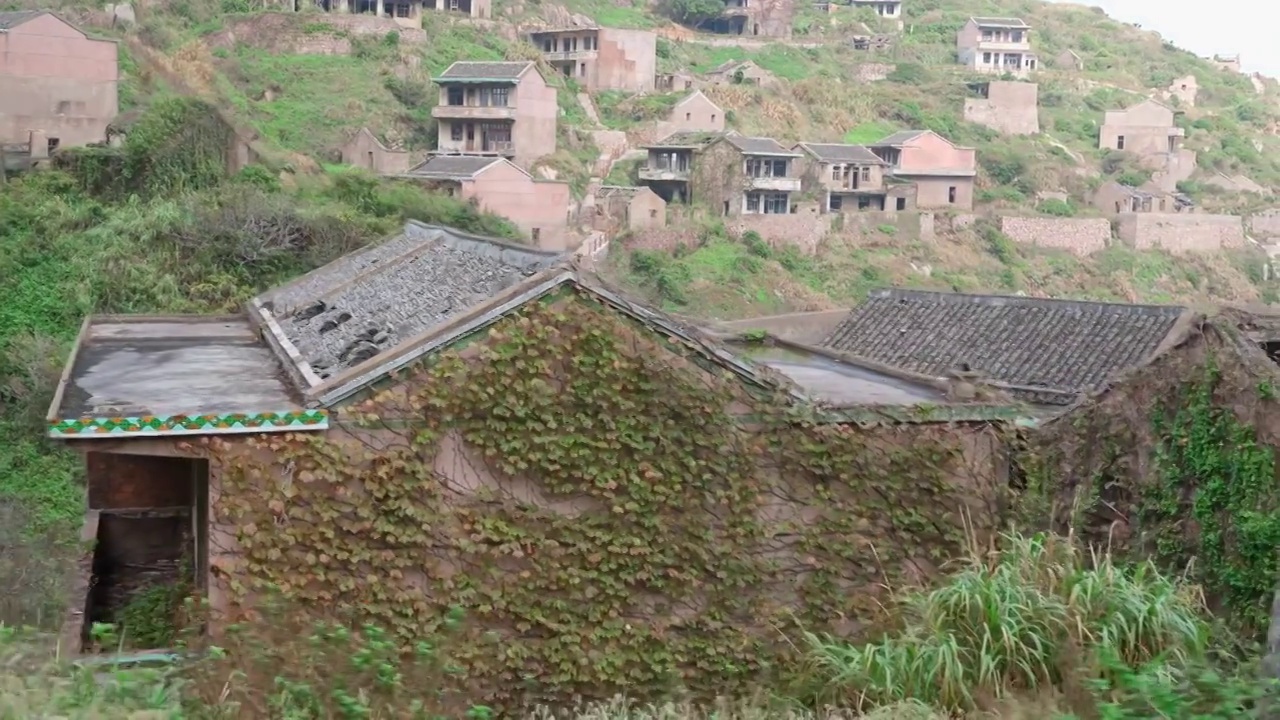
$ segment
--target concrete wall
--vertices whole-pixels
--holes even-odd
[[[1040,130],[1038,114],[1038,85],[1034,83],[994,81],[988,85],[988,97],[984,99],[971,98],[965,100],[964,118],[968,121],[983,125],[1008,135],[1038,134]]]
[[[832,215],[817,213],[817,206],[811,206],[790,214],[748,214],[726,219],[726,226],[731,233],[740,234],[749,231],[757,232],[771,247],[778,248],[795,245],[802,253],[814,254],[831,229]]]
[[[402,43],[415,44],[426,43],[428,35],[421,27],[411,28],[397,24],[393,19],[364,15],[333,13],[320,15],[314,23],[301,23],[295,13],[262,13],[243,18],[227,20],[225,29],[208,37],[206,43],[210,49],[233,49],[237,44],[280,54],[351,55],[351,37],[382,37],[393,31],[398,33]],[[328,26],[331,30],[322,30],[323,26]]]
[[[1249,216],[1245,221],[1249,235],[1258,240],[1280,238],[1280,208],[1274,208]]]
[[[1003,217],[1001,221],[1001,232],[1014,241],[1028,245],[1066,250],[1076,255],[1083,256],[1105,249],[1111,239],[1112,231],[1110,222],[1104,218],[1052,218],[1030,217]]]
[[[52,15],[45,14],[0,34],[0,143],[27,143],[33,131],[42,131],[50,142],[57,140],[59,147],[71,147],[104,140],[106,127],[118,113],[118,63],[116,42],[91,39],[75,28]]]
[[[475,199],[482,209],[508,218],[531,238],[537,247],[549,250],[562,250],[568,247],[567,231],[569,207],[572,199],[568,183],[549,181],[536,181],[518,168],[506,163],[496,163],[482,172],[473,180],[462,184],[461,191],[463,199]]]
[[[617,89],[635,92],[645,92],[653,89],[656,70],[656,36],[653,32],[637,30],[601,29],[598,36],[599,48],[595,65],[594,87],[588,88],[593,90],[606,89]]]
[[[813,345],[817,345],[829,335],[850,312],[843,308],[838,310],[794,313],[718,323],[719,327],[731,332],[745,332],[753,330],[764,330],[769,334],[780,339]]]
[[[355,134],[341,149],[342,163],[363,168],[377,174],[405,174],[415,162],[411,153],[401,150],[391,150],[384,145],[366,128]]]
[[[556,89],[549,86],[536,67],[525,74],[516,88],[515,99],[518,114],[513,132],[516,163],[528,170],[537,159],[556,152],[559,110]]]
[[[1117,217],[1118,237],[1128,246],[1139,250],[1163,249],[1175,254],[1199,252],[1213,252],[1226,248],[1241,248],[1245,243],[1242,219],[1238,216],[1201,214],[1123,213]]]
[[[1149,99],[1124,110],[1106,112],[1099,139],[1099,149],[1119,149],[1139,155],[1169,154],[1169,136],[1180,136],[1183,132],[1175,127],[1173,110]],[[1120,136],[1124,138],[1124,148],[1118,148]]]

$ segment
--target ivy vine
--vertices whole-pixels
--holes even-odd
[[[1159,442],[1155,451],[1156,481],[1143,503],[1140,521],[1155,542],[1157,554],[1167,563],[1191,567],[1211,596],[1221,603],[1234,624],[1256,633],[1266,630],[1270,600],[1274,591],[1280,538],[1280,500],[1273,449],[1259,442],[1255,428],[1239,420],[1233,411],[1217,404],[1214,395],[1222,374],[1211,357],[1200,380],[1185,387],[1173,409],[1159,408],[1151,421]]]
[[[661,342],[635,322],[575,291],[511,314],[471,342],[444,352],[342,413],[330,435],[209,442],[223,479],[215,522],[235,529],[242,570],[229,588],[238,600],[274,588],[303,605],[342,610],[391,630],[406,646],[434,632],[451,606],[462,607],[472,627],[452,658],[497,708],[625,693],[642,698],[686,690],[702,696],[728,695],[778,668],[791,652],[785,633],[799,619],[819,629],[878,608],[884,587],[909,582],[959,551],[966,531],[965,504],[997,490],[971,481],[993,473],[966,465],[962,434],[943,427],[907,436],[894,428],[828,425],[762,389],[748,390],[676,340]],[[968,435],[991,435],[991,428],[973,428]]]

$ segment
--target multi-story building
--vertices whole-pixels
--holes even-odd
[[[654,89],[656,66],[656,35],[650,31],[594,27],[571,27],[538,30],[529,34],[530,42],[543,51],[543,57],[549,64],[567,77],[571,77],[589,91],[608,90],[624,90],[634,92],[646,92]]]
[[[785,214],[791,211],[792,195],[801,191],[798,161],[800,153],[789,150],[772,138],[750,137],[734,133],[680,132],[648,147],[649,161],[639,172],[640,180],[665,200],[702,203],[725,216],[752,214]]]
[[[974,71],[1024,77],[1038,68],[1038,61],[1030,42],[1031,26],[1018,18],[971,17],[957,34],[957,53],[959,62]]]
[[[480,19],[487,19],[491,17],[491,0],[314,0],[314,6],[326,13],[363,15],[371,15],[394,20],[396,24],[412,28],[421,28],[424,13],[445,13]],[[303,4],[295,4],[293,9],[298,9]]]
[[[976,149],[957,146],[933,131],[913,130],[896,133],[868,146],[871,151],[887,163],[893,178],[914,184],[916,188],[916,204],[920,209],[939,208],[972,209],[976,171]]]
[[[42,157],[59,148],[104,141],[107,126],[118,114],[118,63],[117,44],[113,41],[92,38],[52,13],[41,11],[0,12],[0,144],[20,146],[33,155]],[[41,147],[31,147],[34,139]]]
[[[559,111],[555,89],[549,86],[532,61],[500,62],[456,61],[433,81],[439,86],[439,100],[431,115],[438,120],[438,154],[488,155],[508,157],[527,169],[539,158],[556,151],[556,125]]]
[[[1122,110],[1112,110],[1105,113],[1099,139],[1099,148],[1125,151],[1140,155],[1175,153],[1180,149],[1186,131],[1175,124],[1176,110],[1153,99],[1148,99]]]
[[[893,211],[908,210],[914,206],[915,188],[909,183],[897,182],[890,176],[888,163],[864,146],[845,144],[832,144],[801,142],[792,149],[802,154],[800,174],[805,193],[818,194],[821,212],[837,213],[875,210],[880,211]]]
[[[902,17],[902,4],[901,0],[847,0],[848,4],[854,9],[870,9],[876,13],[879,17],[891,20],[900,20]]]

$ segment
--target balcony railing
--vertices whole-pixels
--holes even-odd
[[[1020,42],[1006,41],[996,41],[978,40],[977,47],[978,51],[1005,52],[1020,52],[1027,53],[1031,51],[1031,43],[1025,40]]]
[[[754,190],[780,191],[787,192],[798,192],[801,188],[801,180],[797,178],[781,177],[754,177],[750,179],[750,187]]]
[[[686,166],[682,168],[678,166],[646,166],[639,169],[638,175],[641,180],[660,181],[688,181],[690,178],[690,168]]]
[[[577,49],[579,50],[561,51],[543,51],[543,57],[547,60],[552,62],[559,61],[567,61],[574,60],[591,59],[596,57],[598,51],[594,49]]]
[[[485,141],[479,140],[465,141],[440,140],[437,154],[472,154],[509,156],[514,155],[514,143],[510,141]]]
[[[502,119],[509,119],[514,120],[516,116],[516,108],[511,106],[446,105],[437,105],[432,110],[432,117],[451,119],[474,119],[479,120]]]

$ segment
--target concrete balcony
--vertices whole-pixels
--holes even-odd
[[[976,46],[976,50],[980,52],[999,52],[1032,53],[1032,47],[1030,43],[1025,41],[1020,43],[992,41],[979,41]]]
[[[466,141],[457,141],[442,139],[438,142],[437,154],[448,155],[488,155],[508,157],[514,156],[514,143],[509,141],[491,141],[485,142],[480,140]]]
[[[543,52],[543,57],[549,62],[563,62],[585,60],[594,60],[597,56],[598,50],[575,50],[573,51],[561,51]]]
[[[638,176],[640,180],[666,182],[688,182],[690,179],[690,171],[688,168],[684,169],[660,168],[643,167],[639,169]]]
[[[799,192],[801,189],[801,180],[798,178],[774,177],[759,177],[755,178],[750,178],[750,188],[753,190],[786,192]]]
[[[464,120],[515,120],[517,115],[516,108],[509,106],[496,106],[438,105],[432,109],[432,117],[439,119]]]

